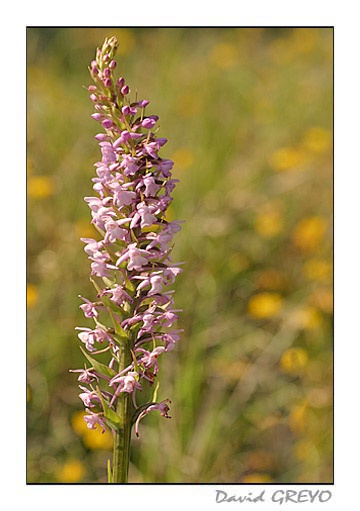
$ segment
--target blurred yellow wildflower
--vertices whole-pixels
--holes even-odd
[[[28,179],[27,188],[28,196],[39,199],[45,198],[53,195],[54,191],[54,186],[53,182],[51,178],[46,176],[30,176]]]
[[[317,248],[319,244],[323,241],[326,232],[327,226],[327,222],[325,218],[318,216],[314,216],[305,218],[298,222],[298,224],[296,225],[292,235],[293,243],[300,249],[305,252],[310,252]]]
[[[229,43],[220,43],[215,45],[212,49],[210,56],[211,63],[218,67],[222,69],[226,69],[235,66],[238,61],[238,51],[237,47],[233,44]]]
[[[315,306],[319,308],[323,311],[327,313],[333,313],[333,292],[332,288],[322,287],[314,290],[310,296],[310,300]]]
[[[305,277],[310,280],[323,281],[330,281],[332,276],[332,266],[331,262],[324,259],[309,259],[305,261],[303,269]]]
[[[65,462],[56,472],[56,478],[59,482],[68,483],[77,483],[82,479],[86,472],[85,464],[79,460],[75,459],[72,459]]]
[[[280,360],[280,367],[282,371],[288,374],[292,375],[296,375],[300,373],[304,368],[307,364],[309,359],[308,354],[303,348],[297,347],[293,347],[284,352]]]
[[[258,234],[266,238],[270,238],[276,235],[283,230],[283,220],[280,212],[274,210],[268,212],[260,213],[256,216],[254,226],[255,229]]]
[[[72,429],[78,434],[76,435],[82,436],[87,430],[88,429],[83,416],[87,414],[82,410],[81,411],[77,411],[72,415],[71,422]]]
[[[244,476],[241,480],[242,483],[252,484],[261,483],[268,483],[272,482],[272,478],[267,474],[263,473],[252,473]]]
[[[84,445],[90,449],[96,449],[111,450],[113,446],[113,437],[112,433],[108,430],[103,433],[101,427],[96,427],[98,428],[93,430],[89,428],[83,435],[83,439]]]
[[[26,294],[27,302],[27,307],[30,308],[34,307],[38,301],[38,292],[37,287],[33,284],[29,284],[31,283],[27,284],[27,296]]]
[[[184,170],[190,167],[194,160],[193,154],[189,149],[184,147],[185,148],[180,148],[173,153],[172,158],[175,164],[177,169],[182,169]]]
[[[283,300],[281,296],[277,293],[267,292],[263,292],[257,294],[250,298],[247,309],[249,315],[256,319],[261,319],[270,318],[278,314],[281,310],[283,306]]]
[[[292,409],[289,416],[289,424],[290,428],[294,433],[298,434],[304,431],[307,420],[307,403],[305,399],[302,403],[295,406]]]
[[[319,127],[312,127],[305,132],[303,143],[304,147],[309,150],[315,153],[322,153],[328,150],[331,145],[332,141],[332,136],[329,131]]]
[[[285,171],[296,168],[306,161],[306,154],[303,150],[293,147],[284,147],[275,151],[270,157],[270,164],[273,169],[277,171]]]
[[[82,439],[86,447],[90,449],[99,449],[110,450],[113,445],[113,438],[112,433],[108,430],[104,433],[102,433],[102,429],[98,428],[93,430],[88,428],[84,419],[84,415],[87,413],[83,411],[78,411],[73,414],[71,421],[71,424],[73,429]]]
[[[302,328],[306,330],[314,330],[318,328],[322,325],[323,321],[321,314],[316,308],[310,305],[306,305],[300,309],[296,313],[296,320],[299,328]]]

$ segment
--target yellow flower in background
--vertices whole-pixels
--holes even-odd
[[[27,297],[26,295],[27,301],[27,307],[30,308],[34,307],[38,301],[38,291],[36,286],[32,284],[28,283],[30,284],[27,284]]]
[[[316,288],[310,296],[310,301],[317,307],[323,311],[327,313],[333,313],[333,292],[332,288],[322,287],[324,288]]]
[[[260,213],[255,217],[254,227],[257,233],[262,236],[266,238],[270,238],[275,236],[282,231],[283,227],[283,220],[281,215],[279,211],[270,211],[268,212]]]
[[[270,318],[277,315],[281,310],[283,306],[283,300],[281,296],[277,293],[266,292],[262,292],[257,294],[250,298],[247,309],[248,314],[252,317],[256,319],[263,319]]]
[[[306,131],[305,136],[304,134],[303,144],[306,149],[315,153],[323,153],[328,150],[332,143],[332,137],[331,132],[327,130],[319,127],[312,127]]]
[[[288,374],[292,375],[296,375],[302,372],[307,364],[309,359],[307,351],[302,348],[298,347],[293,347],[284,352],[280,360],[280,367],[282,371]]]
[[[238,51],[237,47],[233,44],[227,43],[219,43],[213,47],[210,55],[210,59],[211,63],[218,67],[222,69],[226,69],[235,66],[238,61]]]
[[[319,310],[311,305],[305,305],[299,308],[289,311],[288,318],[294,328],[307,330],[311,331],[317,329],[323,325],[323,319],[322,315]]]
[[[315,308],[309,305],[299,311],[299,319],[300,327],[306,330],[315,330],[322,326],[323,321],[321,313]]]
[[[277,150],[271,155],[270,160],[270,164],[273,169],[277,171],[285,171],[297,168],[306,161],[306,155],[304,151],[300,149],[293,147],[284,147]]]
[[[303,432],[305,428],[307,420],[307,413],[308,405],[305,399],[302,403],[295,406],[292,409],[289,416],[289,424],[290,428],[293,432],[298,434]]]
[[[83,411],[78,411],[73,414],[71,421],[71,424],[73,429],[82,439],[86,447],[90,449],[99,449],[110,450],[113,445],[113,438],[112,433],[108,430],[103,433],[101,427],[93,430],[88,428],[84,419],[84,415],[87,413]]]
[[[86,415],[86,412],[82,411],[77,411],[72,415],[71,422],[72,429],[74,430],[77,435],[82,436],[86,431],[88,429],[84,419],[84,415]]]
[[[46,198],[54,194],[54,186],[53,182],[51,178],[46,176],[30,176],[28,180],[27,187],[28,196],[38,199]]]
[[[99,449],[106,450],[111,450],[113,446],[113,437],[112,433],[108,430],[103,433],[101,427],[96,427],[98,428],[93,430],[89,428],[83,435],[83,439],[84,445],[90,449],[94,449],[95,450]]]
[[[298,222],[293,232],[292,238],[295,245],[300,249],[305,252],[310,252],[317,248],[324,238],[326,232],[327,226],[327,222],[325,218],[318,216],[314,216],[305,218]]]
[[[57,470],[56,474],[56,478],[58,482],[69,483],[77,483],[82,479],[86,472],[85,464],[79,460],[73,459],[66,462]]]
[[[257,473],[252,473],[244,476],[241,480],[242,483],[252,484],[261,483],[268,483],[272,482],[272,478],[267,474]]]
[[[331,281],[332,277],[332,264],[330,261],[323,259],[308,259],[304,264],[303,271],[306,278],[310,280],[323,281]]]
[[[177,169],[181,169],[184,170],[191,166],[194,160],[194,158],[193,154],[189,149],[184,147],[185,148],[180,148],[174,152],[171,158],[174,162],[176,166]]]

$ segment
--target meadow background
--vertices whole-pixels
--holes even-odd
[[[141,422],[140,439],[133,439],[129,482],[142,483],[332,483],[333,474],[333,30],[327,28],[27,28],[27,480],[31,483],[106,483],[106,462],[111,456],[112,435],[86,429],[76,376],[68,370],[84,366],[75,327],[84,324],[78,295],[92,297],[94,292],[89,280],[89,262],[79,238],[93,236],[90,213],[82,198],[92,194],[93,164],[101,158],[95,136],[99,125],[89,116],[94,112],[86,87],[91,83],[87,67],[104,38],[117,35],[120,45],[117,69],[140,99],[150,99],[148,113],[160,115],[160,135],[169,139],[160,154],[175,161],[173,177],[180,179],[171,208],[172,218],[185,220],[182,231],[175,236],[174,260],[187,262],[176,284],[176,305],[183,310],[179,326],[185,332],[176,349],[161,360],[159,399],[171,398],[171,421],[154,414]]]

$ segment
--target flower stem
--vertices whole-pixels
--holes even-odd
[[[132,425],[131,421],[133,410],[132,396],[129,393],[125,392],[118,397],[116,405],[116,411],[120,419],[121,424],[114,434],[113,460],[112,483],[127,483],[130,457],[130,449],[131,431]],[[119,372],[120,372],[130,365],[132,361],[131,353],[129,345],[124,345],[120,347],[119,358]]]

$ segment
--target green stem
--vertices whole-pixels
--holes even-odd
[[[114,437],[113,458],[112,483],[126,483],[128,480],[128,475],[130,456],[130,450],[131,430],[132,426],[131,421],[133,410],[133,406],[131,394],[125,392],[120,394],[117,400],[116,409],[117,413],[120,418],[121,423],[119,427],[115,432]],[[119,356],[119,372],[120,372],[133,362],[129,345],[124,345],[120,347]]]

